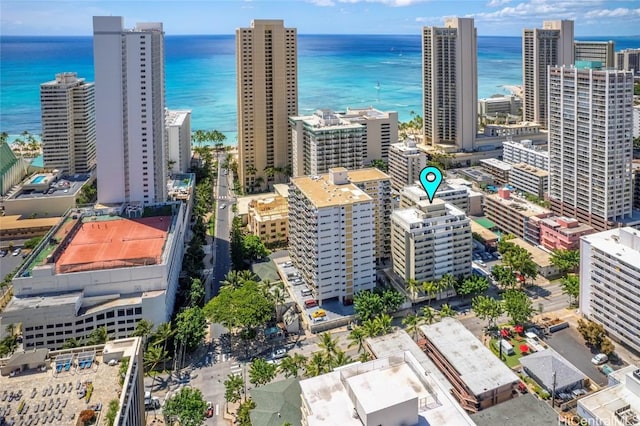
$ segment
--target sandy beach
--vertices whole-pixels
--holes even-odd
[[[502,87],[507,90],[511,92],[514,96],[515,95],[519,97],[522,97],[522,86],[514,85],[503,85]]]

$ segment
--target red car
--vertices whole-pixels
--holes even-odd
[[[208,406],[206,411],[205,414],[206,417],[209,418],[213,417],[214,413],[214,409],[212,403],[210,402],[208,402]]]
[[[304,304],[306,308],[310,308],[313,307],[318,306],[318,304],[316,300],[312,299],[307,299],[309,300],[305,300]]]

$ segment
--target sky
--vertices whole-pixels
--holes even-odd
[[[423,26],[442,26],[445,17],[474,17],[478,35],[520,36],[523,28],[541,28],[543,20],[575,19],[575,35],[579,37],[594,36],[640,36],[640,0],[374,0],[110,0],[81,0],[75,1],[53,0],[1,0],[0,5],[0,35],[92,35],[92,16],[101,15],[124,16],[126,28],[134,27],[136,22],[163,22],[166,35],[193,34],[233,34],[236,28],[250,26],[251,19],[283,19],[286,27],[296,27],[299,34],[419,34]]]

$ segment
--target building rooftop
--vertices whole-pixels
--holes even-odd
[[[477,426],[489,426],[508,425],[529,426],[556,426],[559,424],[558,419],[558,414],[545,402],[529,393],[523,395],[489,407],[471,415],[471,417]]]
[[[578,401],[579,407],[582,407],[592,414],[603,424],[630,426],[637,425],[640,418],[640,370],[635,366],[630,366],[624,369],[625,373],[621,378],[619,384],[605,388],[590,395],[585,396]],[[634,371],[638,371],[638,375],[634,377]]]
[[[539,177],[545,177],[549,176],[549,172],[545,170],[529,165],[525,163],[517,163],[512,166],[513,170],[520,170]]]
[[[458,373],[462,380],[473,393],[478,395],[501,386],[513,383],[519,380],[518,376],[502,362],[467,329],[457,320],[453,318],[444,318],[440,322],[430,325],[422,325],[420,328],[422,332]]]
[[[483,165],[485,165],[496,168],[502,171],[509,171],[512,169],[512,165],[510,164],[494,158],[490,158],[486,159],[481,159],[480,162]]]
[[[542,268],[552,266],[550,253],[521,239],[516,237],[508,241],[523,248],[529,252],[533,261],[537,265]]]
[[[498,241],[499,237],[496,233],[484,227],[474,220],[470,220],[472,233],[478,234],[485,242]]]
[[[20,188],[11,195],[7,197],[7,200],[16,200],[40,198],[71,197],[75,197],[81,189],[91,178],[91,174],[60,175],[58,178],[55,173],[40,172],[30,176],[20,184]]]
[[[302,193],[313,203],[316,208],[353,204],[372,201],[372,198],[352,183],[337,184],[331,183],[328,174],[317,176],[308,176],[292,178],[291,183],[299,188]]]
[[[376,168],[367,168],[352,170],[347,171],[348,180],[353,183],[358,183],[374,181],[381,180],[389,180],[390,176],[386,173]]]
[[[540,219],[540,222],[545,224],[545,225],[555,229],[564,234],[568,235],[577,234],[581,234],[588,231],[592,231],[594,229],[589,225],[578,222],[577,219],[565,217],[552,216],[554,217],[551,217]],[[571,225],[570,227],[568,226],[563,227],[559,221],[561,221]]]
[[[298,378],[289,378],[255,388],[251,390],[251,399],[256,403],[256,408],[252,409],[250,413],[252,426],[281,426],[287,423],[294,425],[301,424],[301,394]]]
[[[547,390],[552,390],[555,383],[555,389],[562,389],[586,378],[584,374],[558,353],[549,348],[531,354],[521,358],[521,364],[536,377]]]
[[[640,231],[630,227],[618,228],[589,235],[581,237],[584,240],[608,254],[610,256],[620,261],[638,268],[638,260],[640,256]]]
[[[504,198],[498,193],[490,194],[485,195],[485,200],[491,200],[504,206],[507,208],[518,211],[520,215],[529,217],[543,215],[548,215],[552,213],[551,210],[544,208],[525,199],[510,193],[509,198]]]
[[[364,132],[365,128],[362,124],[348,120],[343,118],[332,110],[328,109],[317,109],[312,115],[291,117],[290,120],[295,121],[302,121],[307,129],[311,131],[339,130],[356,129],[360,129]]]
[[[183,126],[184,121],[191,112],[191,110],[172,110],[166,109],[165,122],[167,126]]]
[[[3,231],[17,229],[43,227],[52,227],[61,221],[61,217],[39,218],[28,219],[30,218],[24,218],[20,215],[9,215],[7,216],[0,216],[0,227]]]

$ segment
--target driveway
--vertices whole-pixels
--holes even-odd
[[[602,387],[607,385],[607,377],[599,371],[596,366],[591,363],[591,358],[598,352],[591,352],[590,348],[585,345],[582,337],[573,326],[553,333],[544,340],[548,345],[563,356],[577,368],[593,381]]]

